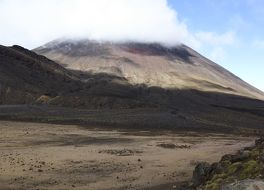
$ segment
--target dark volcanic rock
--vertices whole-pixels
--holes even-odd
[[[250,152],[248,151],[239,151],[239,153],[235,155],[232,155],[230,159],[230,162],[235,163],[233,162],[238,162],[247,160],[250,156]]]
[[[206,162],[202,162],[200,163],[196,166],[194,171],[193,174],[192,181],[194,186],[198,186],[202,184],[207,181],[210,177],[210,172],[211,174],[212,169],[210,164]]]
[[[257,189],[261,189],[264,187],[263,183],[264,177],[264,165],[263,161],[264,151],[263,142],[264,144],[264,138],[256,139],[255,145],[253,147],[242,150],[233,155],[229,154],[223,156],[220,162],[211,165],[205,162],[200,163],[196,166],[194,171],[191,185],[182,187],[183,190],[195,189],[208,190],[241,190],[248,189],[252,190]]]

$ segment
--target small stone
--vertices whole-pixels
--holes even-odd
[[[45,162],[43,161],[41,162],[40,163],[40,164],[45,165]]]

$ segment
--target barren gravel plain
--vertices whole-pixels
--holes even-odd
[[[190,179],[193,170],[196,163],[200,161],[207,161],[211,162],[218,161],[225,154],[234,152],[242,147],[251,145],[255,138],[230,135],[215,134],[179,133],[168,131],[150,132],[152,131],[136,131],[130,130],[124,131],[91,127],[85,128],[75,125],[63,125],[39,123],[4,121],[0,121],[0,190],[67,190],[71,189],[82,190],[94,190],[157,189],[177,189],[177,183]]]

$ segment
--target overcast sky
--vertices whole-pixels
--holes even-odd
[[[130,40],[148,42],[160,42],[167,45],[175,45],[179,43],[185,43],[204,55],[226,68],[251,84],[264,91],[264,7],[264,0],[142,0],[22,0],[0,0],[0,44],[9,45],[18,44],[30,49],[37,47],[57,38],[66,37],[91,38],[91,39],[121,41]]]

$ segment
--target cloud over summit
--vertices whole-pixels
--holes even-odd
[[[0,0],[0,19],[1,29],[0,33],[1,39],[1,43],[8,44],[19,43],[26,46],[33,47],[54,39],[62,37],[70,37],[89,38],[99,40],[106,40],[119,41],[130,40],[148,42],[160,42],[172,45],[180,42],[190,44],[198,43],[194,37],[189,33],[186,24],[178,19],[177,12],[170,8],[166,0],[98,0],[94,1],[88,0],[26,0],[22,1],[18,0]],[[17,36],[10,39],[8,35]]]

